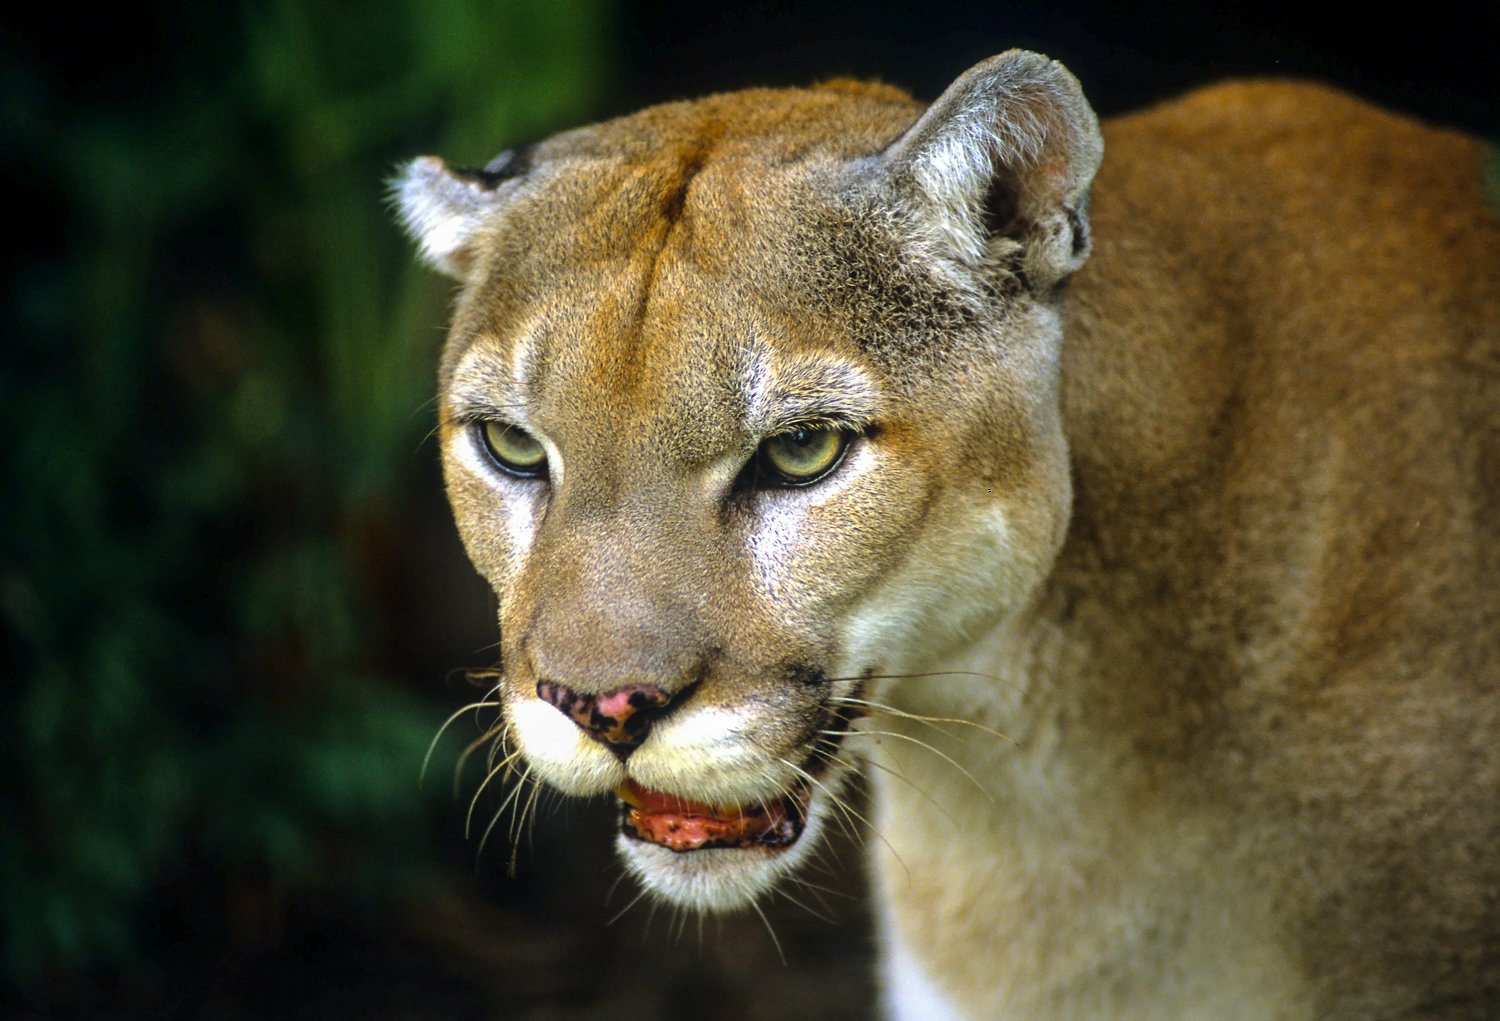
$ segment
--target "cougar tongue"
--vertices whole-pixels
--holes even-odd
[[[715,806],[644,788],[632,781],[627,781],[616,792],[627,807],[621,826],[628,835],[680,852],[711,848],[763,846],[783,846],[796,840],[801,827],[800,820],[792,818],[797,808],[788,797],[765,805],[727,807]]]

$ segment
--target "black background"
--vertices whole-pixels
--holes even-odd
[[[620,19],[620,111],[652,101],[757,84],[797,84],[837,74],[880,78],[930,100],[967,66],[1010,47],[1035,48],[1071,67],[1101,115],[1123,111],[1209,80],[1254,75],[1309,77],[1337,84],[1396,109],[1490,134],[1500,129],[1496,44],[1500,37],[1500,7],[1482,2],[1396,5],[1379,11],[1372,5],[1301,3],[1186,3],[1179,0],[1133,3],[810,3],[766,2],[698,7],[689,16],[681,4],[644,0],[627,5]]]

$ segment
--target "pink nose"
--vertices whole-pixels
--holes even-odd
[[[670,707],[676,696],[654,685],[629,686],[600,694],[579,692],[551,681],[537,681],[537,696],[552,705],[569,717],[592,738],[608,745],[619,753],[627,754],[644,740],[654,719],[660,717]]]

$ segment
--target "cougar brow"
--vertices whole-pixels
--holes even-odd
[[[866,427],[881,409],[880,392],[865,372],[848,362],[803,357],[778,364],[775,359],[763,361],[755,367],[747,391],[747,418],[753,429],[761,435],[771,435],[797,426],[814,424],[857,429]]]
[[[512,367],[503,356],[487,348],[476,346],[466,353],[455,369],[448,388],[447,409],[450,419],[456,423],[485,419],[501,419],[517,423],[526,402],[523,384],[516,378]]]

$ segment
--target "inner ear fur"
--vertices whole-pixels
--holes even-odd
[[[441,159],[429,156],[411,160],[391,182],[391,194],[402,224],[418,246],[420,256],[427,265],[460,281],[466,281],[472,264],[473,246],[478,230],[501,201],[500,185],[519,172],[511,167],[518,162],[513,152],[503,153],[482,170],[474,171],[451,168]]]
[[[882,166],[898,195],[952,259],[976,269],[1002,260],[1020,272],[1027,285],[1038,291],[1050,290],[1084,264],[1090,247],[1087,219],[1088,189],[1104,153],[1098,122],[1075,77],[1060,64],[1036,53],[1014,50],[979,63],[957,79],[885,154]]]

